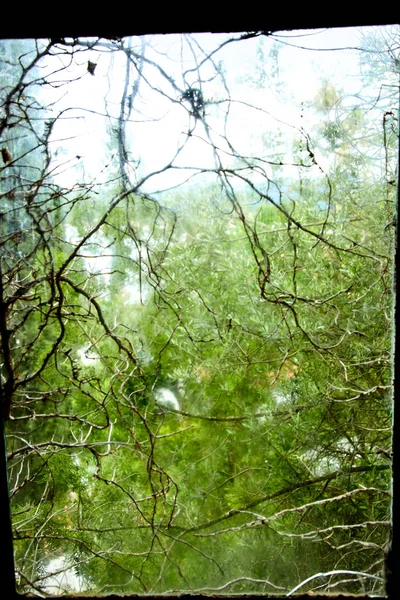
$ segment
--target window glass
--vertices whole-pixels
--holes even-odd
[[[296,592],[382,594],[385,588],[384,563],[390,537],[393,359],[393,266],[398,135],[399,30],[398,26],[319,31],[151,36],[110,39],[5,40],[0,43],[0,157],[1,379],[7,420],[7,444],[17,586],[20,593],[44,596],[71,593],[104,594],[192,593],[289,595]]]

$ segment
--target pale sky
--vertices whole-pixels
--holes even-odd
[[[254,39],[227,45],[212,57],[216,62],[223,61],[226,77],[232,100],[249,103],[268,111],[271,116],[238,103],[231,104],[227,131],[234,146],[242,153],[261,151],[260,131],[267,135],[277,127],[277,118],[293,126],[299,126],[299,104],[313,99],[323,77],[327,78],[350,94],[357,93],[360,89],[358,52],[353,50],[335,51],[320,51],[321,48],[353,47],[359,45],[359,30],[350,28],[310,32],[283,32],[275,37],[284,42],[279,51],[279,77],[285,87],[286,102],[269,87],[269,73],[265,74],[265,86],[257,89],[246,81],[256,66],[260,67],[257,51],[261,43],[266,57],[270,47],[270,39]],[[106,97],[108,111],[117,117],[125,69],[120,57],[93,50],[77,54],[69,70],[72,76],[83,76],[67,87],[50,91],[53,98],[61,98],[56,107],[64,106],[69,108],[55,130],[53,149],[59,163],[65,165],[59,169],[59,183],[67,185],[83,176],[108,179],[108,170],[99,176],[99,165],[109,164],[109,154],[106,149],[108,138],[104,118],[97,113],[104,114]],[[161,95],[151,93],[142,85],[140,89],[140,121],[127,126],[128,144],[135,159],[140,158],[139,172],[143,174],[163,167],[171,161],[180,145],[186,140],[189,123],[188,114],[178,102],[172,103]],[[151,36],[152,43],[159,53],[149,52],[148,56],[162,65],[174,79],[181,90],[185,87],[182,77],[180,36]],[[214,158],[202,125],[198,123],[194,133],[175,164],[209,168],[214,167]],[[205,100],[217,101],[227,97],[220,80],[214,77],[211,68],[202,72],[203,82],[209,74],[211,80],[202,83]],[[207,121],[211,128],[213,142],[223,150],[228,148],[220,134],[224,132],[222,119],[217,119],[218,108],[210,104],[206,107]],[[181,181],[186,174],[174,172],[154,178],[147,185],[148,192]],[[226,38],[226,34],[199,34],[194,37],[202,48],[212,48]],[[144,72],[176,100],[180,97],[153,72]],[[87,59],[97,64],[94,77],[87,73]],[[196,72],[187,76],[186,83],[195,84],[197,76]],[[299,45],[319,50],[299,50]],[[290,100],[290,95],[295,95],[295,105]],[[78,114],[85,119],[71,119]],[[132,112],[132,120],[139,116]],[[76,159],[77,154],[85,159]]]

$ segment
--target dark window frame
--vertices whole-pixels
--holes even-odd
[[[284,30],[398,24],[398,14],[393,5],[380,15],[375,7],[364,7],[361,16],[352,18],[338,8],[336,16],[324,16],[312,7],[298,15],[285,16],[282,11],[272,17],[258,14],[253,17],[224,15],[219,18],[206,12],[206,7],[201,7],[202,15],[198,16],[198,10],[191,12],[197,16],[183,18],[171,22],[171,6],[167,6],[168,14],[159,16],[158,24],[148,9],[141,17],[138,24],[137,14],[131,14],[133,27],[126,24],[129,20],[123,17],[124,8],[117,4],[112,15],[104,15],[100,19],[91,12],[84,16],[70,10],[69,16],[63,15],[56,26],[39,15],[36,7],[24,11],[24,22],[7,19],[7,6],[3,15],[0,38],[7,39],[62,37],[122,37],[130,35],[179,33],[186,32],[204,32],[275,31]],[[0,500],[3,507],[1,524],[3,553],[1,561],[2,567],[1,589],[4,598],[13,600],[29,597],[16,592],[11,517],[8,495],[7,461],[5,439],[6,419],[3,409],[3,397],[0,381]],[[400,588],[400,564],[396,561],[400,554],[400,517],[398,511],[400,499],[400,408],[396,407],[396,385],[395,390],[393,410],[392,519],[391,540],[386,562],[386,595],[374,597],[395,599]],[[118,595],[98,596],[86,596],[72,595],[73,600],[82,600],[89,598],[110,600],[122,597]],[[400,139],[399,135],[397,177],[397,207],[399,203],[400,185]],[[396,301],[393,314],[394,324],[394,343],[399,335]],[[400,364],[396,352],[393,357],[394,377]],[[394,259],[396,266],[398,231],[396,223]],[[210,595],[193,595],[177,595],[178,598],[210,597]],[[371,598],[368,596],[349,596],[340,593],[339,598]],[[397,281],[395,265],[393,285],[396,299]],[[245,595],[246,598],[257,597],[268,599],[266,595]],[[296,595],[295,598],[311,598],[308,594]],[[330,597],[312,595],[314,600]],[[137,595],[126,595],[125,598],[142,597]],[[148,598],[160,598],[164,596],[142,596]],[[237,598],[244,597],[240,595],[230,595]],[[159,24],[170,23],[167,27]]]

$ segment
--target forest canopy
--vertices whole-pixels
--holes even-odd
[[[296,592],[382,594],[385,588],[385,560],[390,539],[393,364],[394,248],[395,244],[400,38],[398,26],[324,31],[144,36],[119,39],[87,38],[0,41],[0,303],[2,413],[6,426],[17,591],[42,597],[54,594],[242,594],[289,595]]]

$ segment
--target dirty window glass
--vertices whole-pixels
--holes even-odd
[[[20,593],[43,596],[72,593],[145,595],[187,593],[291,595],[297,592],[383,594],[385,587],[384,563],[390,532],[392,410],[393,266],[398,131],[399,27],[376,27],[322,31],[149,36],[112,39],[7,40],[0,42],[0,156],[1,377],[7,421],[7,442],[17,587]]]

